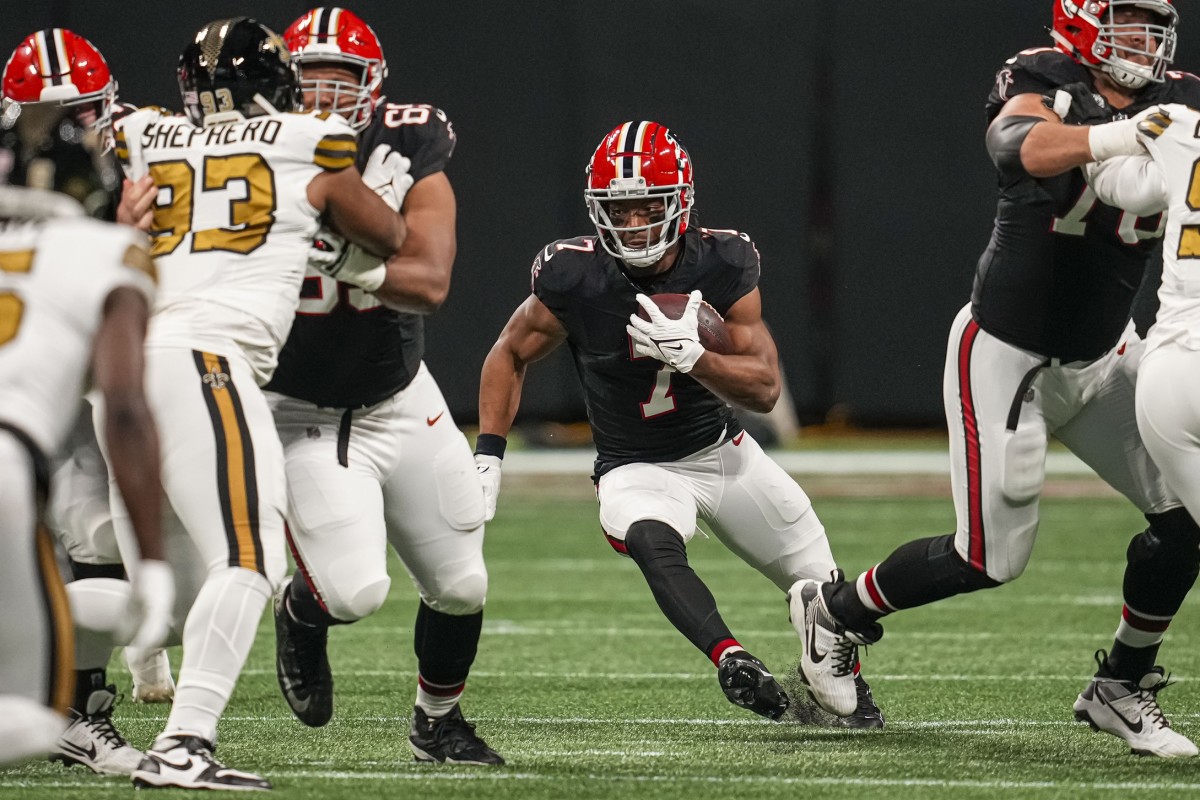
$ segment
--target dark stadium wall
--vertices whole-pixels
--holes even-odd
[[[474,422],[480,364],[509,314],[528,293],[528,267],[537,249],[549,241],[592,231],[582,202],[583,168],[600,137],[622,120],[646,116],[668,125],[689,148],[697,174],[697,218],[705,227],[742,229],[755,239],[763,259],[764,315],[775,334],[801,421],[839,417],[863,425],[941,425],[941,372],[948,325],[969,294],[975,260],[987,241],[994,205],[994,177],[983,144],[983,105],[996,69],[1018,49],[1048,43],[1051,0],[1007,0],[1003,3],[778,0],[732,4],[724,0],[648,0],[401,3],[365,0],[349,6],[371,23],[384,43],[391,72],[384,89],[393,102],[428,102],[447,110],[460,140],[448,171],[459,200],[459,252],[450,300],[429,322],[428,360],[460,424]],[[210,18],[248,13],[280,30],[310,6],[289,0],[250,3],[129,0],[118,5],[94,0],[0,1],[0,49],[7,54],[30,30],[63,25],[91,39],[109,59],[125,101],[179,107],[173,66],[192,32]],[[530,371],[521,418],[582,420],[582,402],[568,352],[564,349]],[[1179,66],[1200,65],[1200,18],[1184,3]]]

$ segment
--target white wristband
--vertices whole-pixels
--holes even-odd
[[[1088,129],[1088,141],[1093,160],[1100,161],[1117,156],[1141,154],[1145,151],[1143,146],[1137,137],[1137,120],[1127,119],[1093,126]]]

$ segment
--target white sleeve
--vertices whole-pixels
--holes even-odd
[[[1168,209],[1169,201],[1166,180],[1161,165],[1148,155],[1121,156],[1086,165],[1084,169],[1087,180],[1100,200],[1106,204],[1126,210],[1139,216],[1152,216]]]

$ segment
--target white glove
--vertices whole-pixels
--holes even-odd
[[[377,256],[364,250],[328,228],[322,228],[310,245],[307,262],[309,267],[336,280],[373,292],[383,284],[387,273],[386,263]]]
[[[483,489],[485,504],[485,521],[491,521],[495,516],[499,491],[501,482],[501,469],[502,459],[495,456],[476,453],[474,457],[478,476]]]
[[[654,358],[683,373],[690,372],[696,362],[706,351],[700,343],[697,327],[697,315],[702,296],[700,291],[692,291],[682,316],[677,320],[669,319],[648,296],[638,293],[635,300],[649,313],[650,321],[644,320],[636,314],[631,315],[627,331],[633,343],[635,355]]]
[[[1099,161],[1118,156],[1129,155],[1139,155],[1146,152],[1146,142],[1157,138],[1171,123],[1170,113],[1161,107],[1150,107],[1131,118],[1089,127],[1089,146],[1094,160]]]
[[[409,172],[411,161],[387,145],[379,145],[372,152],[362,173],[362,180],[395,211],[399,212],[407,192],[415,182]]]
[[[175,584],[171,567],[165,562],[157,560],[141,560],[130,577],[131,595],[125,621],[117,633],[119,640],[126,642],[128,646],[143,648],[160,647],[165,641],[172,626],[175,595]]]

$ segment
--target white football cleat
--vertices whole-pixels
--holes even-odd
[[[171,787],[189,789],[229,790],[238,791],[271,790],[271,784],[260,776],[228,768],[214,758],[212,744],[198,737],[187,735],[163,735],[158,739],[132,774],[132,782],[136,788],[150,788]]]
[[[1189,739],[1173,730],[1157,701],[1157,693],[1168,685],[1162,669],[1156,666],[1138,682],[1096,676],[1078,697],[1073,706],[1076,720],[1089,723],[1093,730],[1106,732],[1125,740],[1135,755],[1150,755],[1165,758],[1195,757],[1200,753],[1200,749]],[[1100,652],[1096,656],[1103,672],[1105,663]]]
[[[846,717],[854,714],[858,708],[858,696],[855,681],[855,674],[858,663],[857,645],[864,642],[854,641],[852,633],[834,619],[825,602],[824,589],[827,585],[812,579],[803,579],[796,582],[788,592],[790,618],[802,642],[800,674],[817,703],[827,711],[839,717]]]
[[[170,663],[165,648],[146,648],[125,647],[123,653],[123,657],[132,677],[132,698],[135,703],[169,703],[173,700],[175,689]]]
[[[114,685],[92,691],[88,699],[86,713],[82,714],[75,708],[69,711],[70,724],[54,744],[49,760],[61,762],[66,766],[80,764],[101,775],[130,775],[142,760],[143,753],[129,744],[116,729],[112,722],[112,709],[116,698]]]

